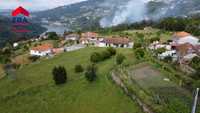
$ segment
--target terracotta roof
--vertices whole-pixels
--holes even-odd
[[[114,44],[127,44],[131,41],[127,38],[105,38],[104,42],[105,40],[105,43]]]
[[[99,35],[97,33],[93,32],[85,32],[87,33],[82,33],[81,36],[84,37],[97,37]]]
[[[191,34],[183,31],[182,32],[178,32],[174,33],[174,36],[178,38],[187,37],[185,36],[190,36]]]
[[[31,50],[40,51],[46,51],[53,48],[53,45],[51,44],[44,44],[39,46],[38,46],[31,49]]]

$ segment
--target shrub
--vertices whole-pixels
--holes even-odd
[[[157,54],[161,54],[165,52],[166,50],[166,48],[157,48],[159,49],[155,50]]]
[[[55,84],[57,84],[57,85],[66,83],[67,79],[67,73],[65,68],[61,66],[57,67],[54,67],[52,71],[54,82],[55,80]]]
[[[37,56],[29,56],[28,59],[32,61],[30,62],[34,62],[36,61],[41,57]]]
[[[104,60],[110,58],[112,56],[110,52],[108,51],[103,51],[101,54],[102,60]]]
[[[116,57],[116,62],[118,65],[122,64],[125,58],[126,57],[122,54],[118,54]]]
[[[167,62],[172,62],[173,58],[170,56],[168,56],[164,58],[164,61]]]
[[[110,52],[111,55],[116,55],[116,49],[112,47],[107,48],[107,51]]]
[[[141,48],[142,46],[142,44],[140,43],[134,43],[133,49]]]
[[[194,57],[190,63],[190,64],[193,68],[197,70],[198,69],[200,69],[200,57],[196,56],[197,57]]]
[[[90,58],[90,61],[94,63],[96,63],[102,60],[101,54],[96,52],[92,53],[92,54]]]
[[[85,76],[88,81],[91,82],[95,80],[97,76],[96,74],[97,68],[94,64],[90,64],[92,65],[88,65],[86,69]]]
[[[139,48],[134,51],[136,52],[134,52],[137,59],[141,59],[144,58],[145,54],[145,50],[140,48]]]
[[[80,65],[76,65],[75,68],[75,72],[78,73],[85,71],[84,70],[82,66]]]

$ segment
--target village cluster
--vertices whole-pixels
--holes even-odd
[[[109,37],[104,38],[106,37],[99,36],[99,34],[94,32],[84,32],[86,33],[81,33],[81,35],[75,33],[71,33],[63,36],[63,43],[67,41],[79,42],[69,46],[65,46],[58,48],[54,48],[52,44],[48,43],[43,44],[37,46],[30,49],[30,55],[33,56],[50,56],[56,54],[57,54],[68,51],[72,51],[80,49],[89,46],[100,47],[104,47],[125,48],[131,48],[134,46],[134,42],[132,41],[127,37],[113,37],[115,36]],[[171,40],[168,40],[167,42],[155,41],[148,46],[148,49],[153,50],[151,51],[157,50],[162,48],[163,49],[162,53],[156,54],[158,59],[164,60],[167,57],[171,57],[173,61],[177,61],[181,64],[186,64],[193,58],[200,55],[200,43],[198,38],[186,32],[176,32],[171,36]],[[46,35],[41,35],[39,38],[31,39],[31,41],[38,41],[43,39],[47,39],[49,37]],[[15,48],[18,44],[19,43],[14,43],[13,45]]]
[[[173,62],[174,61],[178,61],[181,64],[186,64],[190,61],[196,56],[199,56],[200,54],[200,43],[198,38],[194,36],[193,37],[190,33],[184,32],[178,32],[174,33],[170,41],[163,43],[158,42],[160,41],[154,41],[151,45],[150,43],[149,49],[153,50],[157,50],[161,48],[165,48],[163,49],[166,50],[156,56],[160,59],[165,59],[167,57],[172,57]]]
[[[77,45],[77,43],[71,46],[62,47],[58,48],[54,48],[52,44],[48,43],[37,46],[30,49],[30,55],[33,56],[49,56],[51,55],[60,53],[68,51],[72,51],[80,49],[90,45],[96,47],[115,47],[132,48],[133,46],[133,42],[127,37],[110,37],[106,38],[100,37],[97,33],[91,32],[85,32],[87,33],[82,33],[81,36],[77,34],[73,33],[72,34],[64,35],[64,38],[63,43],[66,41],[70,41],[79,42]],[[36,41],[44,39],[48,38],[47,37],[46,35],[42,36],[40,38],[34,39]],[[16,47],[16,44],[15,45]]]

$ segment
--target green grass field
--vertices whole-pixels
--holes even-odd
[[[89,62],[89,57],[92,52],[97,51],[102,51],[104,48],[86,48],[81,50],[62,54],[51,59],[46,59],[36,63],[28,65],[21,69],[16,72],[16,80],[12,80],[9,76],[4,78],[0,80],[0,112],[3,113],[141,113],[141,111],[137,104],[132,101],[113,83],[107,77],[114,65],[114,58],[105,61],[98,64],[98,79],[92,83],[88,83],[85,79],[83,74],[78,74],[74,73],[74,66],[77,64],[81,64],[85,67]],[[68,74],[68,83],[63,85],[59,86],[54,85],[52,78],[51,72],[53,67],[58,65],[62,65],[66,67]],[[128,49],[120,49],[117,51],[126,55],[128,60],[124,63],[131,63],[135,61],[130,59],[132,59],[132,51]]]

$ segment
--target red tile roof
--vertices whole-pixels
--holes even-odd
[[[174,33],[174,35],[176,38],[180,38],[188,36],[192,35],[191,34],[183,31],[182,32],[178,32]]]
[[[88,38],[89,37],[97,37],[99,35],[97,33],[93,32],[85,32],[87,33],[82,33],[81,36],[84,37]]]
[[[31,49],[31,50],[40,51],[46,51],[53,48],[53,45],[51,44],[44,44],[39,46],[38,46]]]
[[[131,41],[127,38],[105,38],[104,42],[105,40],[105,43],[112,44],[127,44]]]

